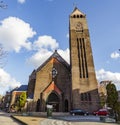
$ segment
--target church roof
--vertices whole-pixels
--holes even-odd
[[[71,16],[76,15],[80,15],[85,16],[85,14],[80,11],[76,6],[71,14]]]
[[[22,85],[15,91],[27,91],[27,87],[29,86],[25,85]]]
[[[31,74],[30,73],[29,80],[34,79],[35,79],[36,75],[36,71],[35,68]]]
[[[32,93],[28,95],[28,99],[33,99],[34,95],[33,93]]]
[[[56,49],[55,51],[43,64],[39,67],[38,67],[37,71],[38,71],[44,66],[52,59],[55,58],[56,59],[61,63],[67,68],[70,69],[70,66],[58,53]]]
[[[19,87],[17,87],[10,92],[19,91],[27,91],[27,89],[28,85],[22,85]]]

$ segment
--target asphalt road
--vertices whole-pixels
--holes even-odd
[[[90,122],[91,121],[96,122],[100,122],[100,117],[98,116],[89,115],[87,116],[81,116],[77,115],[75,116],[69,115],[71,116],[66,116],[56,117],[54,118],[59,119],[67,121],[73,121],[71,122],[78,121],[89,121]]]
[[[70,116],[57,116],[50,118],[44,117],[40,117],[26,116],[22,117],[24,116],[16,116],[16,120],[17,118],[18,120],[28,124],[29,125],[119,125],[115,123],[106,123],[100,122],[100,118],[97,116],[74,116],[68,115]],[[9,113],[0,112],[0,125],[21,125],[23,124],[19,123],[10,117],[11,114]]]
[[[64,116],[66,117],[63,116],[61,117],[57,117],[54,119],[46,119],[42,120],[40,124],[38,125],[119,125],[115,123],[106,123],[100,122],[100,120],[99,116]]]

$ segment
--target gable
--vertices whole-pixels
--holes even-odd
[[[68,63],[67,65],[62,62],[58,60],[58,58],[56,58],[56,54],[55,56],[50,57],[44,64],[37,69],[36,75],[36,79],[34,93],[34,98],[39,98],[39,94],[37,93],[43,93],[41,92],[45,91],[46,87],[48,87],[51,82],[52,81],[53,81],[53,76],[52,72],[54,67],[57,71],[57,75],[54,79],[56,79],[55,82],[56,80],[56,85],[53,85],[51,90],[52,92],[52,90],[55,91],[60,94],[60,91],[58,90],[63,90],[63,91],[64,93],[65,89],[64,91],[63,89],[65,85],[69,84],[70,82],[70,67]],[[46,91],[48,92],[49,87]],[[59,57],[61,60],[63,60],[61,59],[63,58]],[[56,86],[57,84],[57,88]],[[57,89],[58,88],[60,89]]]
[[[70,70],[70,65],[57,52],[57,50],[55,50],[55,52],[40,67],[38,67],[37,71],[41,70],[48,62],[51,62],[51,64],[53,64],[54,65],[54,63],[56,63],[56,61],[57,61],[66,67],[65,67]],[[57,60],[55,61],[55,60]]]
[[[53,80],[43,91],[43,93],[48,93],[52,91],[54,91],[60,95],[62,94],[62,92],[57,86],[54,82]]]

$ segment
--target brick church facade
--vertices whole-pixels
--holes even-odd
[[[69,34],[70,56],[70,64],[67,63],[59,54],[56,49],[55,51],[42,65],[32,72],[29,78],[28,89],[28,96],[32,101],[29,105],[30,109],[33,111],[42,111],[42,112],[46,111],[46,105],[48,104],[53,106],[53,111],[58,112],[67,112],[71,110],[71,109],[75,109],[77,108],[86,110],[90,112],[91,112],[99,108],[99,103],[98,86],[95,73],[91,47],[89,33],[85,15],[77,8],[75,8],[69,17]]]
[[[40,111],[45,111],[46,109],[46,105],[48,104],[52,104],[54,108],[54,111],[60,112],[58,111],[67,111],[70,109],[70,105],[67,105],[71,103],[71,94],[70,96],[71,90],[71,84],[70,71],[70,67],[68,63],[55,51],[50,57],[50,58],[43,63],[39,68],[32,73],[29,80],[28,89],[28,98],[31,94],[35,102],[37,102],[35,108],[35,110]]]

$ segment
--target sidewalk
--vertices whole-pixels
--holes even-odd
[[[83,121],[85,122],[79,121],[80,122],[76,121],[72,122],[74,121],[68,121],[56,119],[50,118],[50,119],[46,117],[47,118],[43,117],[39,117],[25,116],[12,116],[13,118],[21,122],[22,123],[24,124],[22,125],[89,125],[87,124],[92,125],[119,125],[114,123],[109,123],[95,122]]]
[[[11,117],[17,120],[22,123],[24,124],[22,125],[40,125],[41,122],[47,118],[38,117],[26,116],[13,116]]]

